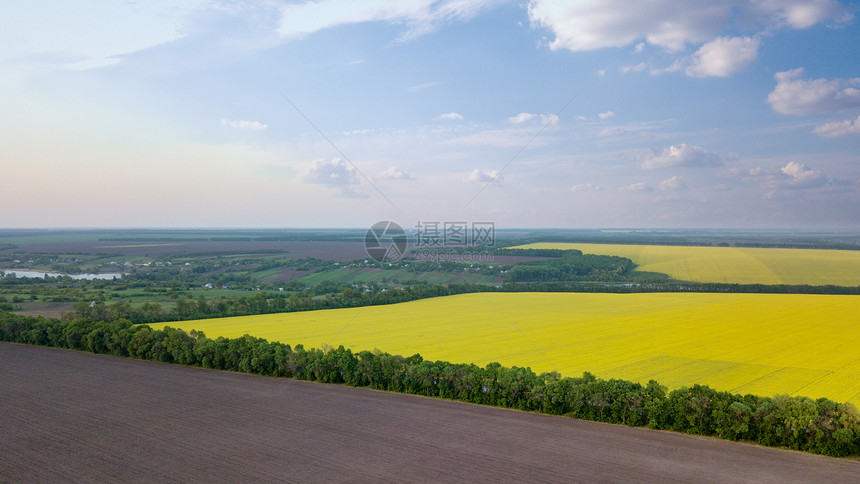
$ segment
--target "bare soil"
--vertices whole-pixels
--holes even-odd
[[[290,268],[284,268],[272,276],[264,279],[268,282],[287,282],[292,280],[299,279],[307,275],[314,273],[314,270],[298,270]]]
[[[0,482],[576,482],[860,482],[860,462],[849,461],[692,436],[554,417],[405,395],[169,365],[48,348],[0,343]]]

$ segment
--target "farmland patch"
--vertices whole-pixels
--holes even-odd
[[[589,371],[603,378],[624,378],[644,383],[653,378],[672,388],[699,383],[721,390],[766,395],[782,393],[828,398],[860,404],[860,325],[860,300],[854,296],[755,294],[603,294],[543,293],[477,293],[422,300],[392,305],[178,322],[153,325],[202,330],[210,337],[252,335],[291,344],[344,346],[357,350],[372,348],[404,355],[419,353],[426,359],[486,364],[495,360],[506,366],[526,366],[538,371],[556,371],[572,377]]]
[[[860,282],[860,251],[809,249],[714,247],[641,245],[560,243],[533,243],[515,248],[552,249],[578,249],[588,254],[615,255],[628,258],[638,265],[637,270],[664,273],[678,280],[701,282],[752,284],[794,284],[859,286]]]

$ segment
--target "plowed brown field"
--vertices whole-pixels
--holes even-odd
[[[859,482],[860,463],[711,439],[546,416],[405,395],[153,363],[46,348],[0,343],[0,482],[274,482],[279,481],[302,482],[581,482],[585,481],[670,482]]]

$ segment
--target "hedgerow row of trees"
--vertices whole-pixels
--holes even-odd
[[[288,295],[262,291],[254,295],[234,298],[221,297],[208,299],[202,296],[195,299],[187,298],[177,298],[173,307],[168,309],[156,302],[149,302],[134,306],[127,302],[108,304],[98,301],[76,303],[72,314],[65,319],[83,318],[95,321],[113,322],[125,319],[137,324],[222,317],[316,310],[391,304],[429,298],[476,292],[487,291],[487,286],[463,283],[445,284],[417,284],[400,288],[362,292],[346,284],[323,283],[333,292],[323,292],[321,296],[308,296]]]
[[[168,328],[156,330],[124,320],[108,322],[77,319],[69,321],[19,316],[0,311],[0,340],[5,341],[65,348],[170,363],[379,389],[584,419],[742,440],[835,456],[860,455],[860,414],[851,404],[840,404],[829,400],[779,395],[772,398],[716,391],[706,386],[696,385],[670,391],[653,380],[646,385],[616,379],[604,380],[587,373],[577,378],[563,377],[556,372],[537,374],[528,368],[506,367],[493,363],[484,366],[424,360],[420,355],[406,357],[374,351],[353,352],[341,346],[337,348],[308,349],[253,337],[210,339],[200,332]]]
[[[376,288],[368,292],[360,291],[347,284],[327,283],[320,290],[320,296],[303,296],[261,291],[253,296],[206,298],[177,298],[172,308],[166,308],[157,302],[149,302],[138,305],[122,302],[109,304],[99,301],[86,301],[75,303],[73,312],[66,316],[67,320],[78,318],[111,322],[126,319],[136,324],[287,312],[291,312],[391,304],[427,298],[477,292],[597,292],[620,293],[655,292],[783,293],[810,294],[860,294],[860,287],[814,286],[782,286],[725,284],[711,283],[675,283],[671,284],[627,283],[611,284],[567,282],[563,283],[539,282],[504,283],[501,287],[466,283],[440,284],[418,284],[383,290]],[[0,295],[0,310],[12,310],[12,304],[5,302]]]
[[[571,250],[560,257],[544,260],[520,263],[509,270],[506,275],[506,280],[512,282],[546,282],[587,280],[592,281],[616,281],[621,280],[637,267],[630,259],[616,256],[585,254],[578,250]]]

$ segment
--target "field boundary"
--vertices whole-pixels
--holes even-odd
[[[648,482],[793,481],[804,482],[849,481],[860,472],[860,463],[687,435],[534,414],[386,392],[193,368],[66,350],[0,343],[0,408],[1,476],[16,482],[70,481],[231,482],[323,481],[448,482],[494,482],[499,481],[582,482],[600,480]]]
[[[611,255],[629,258],[639,267],[635,270],[667,274],[676,280],[701,283],[832,286],[860,287],[860,251],[832,249],[741,247],[682,245],[552,242],[536,242],[529,244],[510,247],[519,251],[534,250],[579,250],[586,254]]]
[[[604,380],[587,373],[578,378],[564,377],[554,372],[537,375],[528,368],[506,367],[493,362],[482,368],[476,365],[424,360],[419,354],[408,357],[364,350],[356,354],[343,347],[305,350],[302,345],[293,346],[250,336],[210,339],[194,330],[188,332],[168,327],[158,330],[125,322],[107,323],[78,319],[69,322],[16,316],[7,312],[0,312],[0,341],[66,348],[192,366],[339,384],[421,395],[588,420],[677,431],[684,433],[711,436],[840,457],[860,455],[860,414],[853,405],[837,403],[825,398],[814,400],[807,397],[740,395],[717,391],[701,384],[669,391],[654,380],[645,385],[617,379]]]

